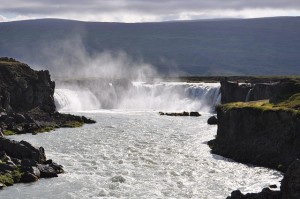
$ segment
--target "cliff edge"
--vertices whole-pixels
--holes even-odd
[[[8,135],[18,133],[35,133],[52,130],[52,129],[60,127],[75,127],[80,126],[84,123],[93,123],[93,121],[84,117],[70,115],[68,114],[63,114],[56,112],[54,97],[55,82],[51,80],[49,71],[36,71],[32,69],[26,64],[22,63],[11,58],[0,58],[0,127],[4,130],[3,132]]]

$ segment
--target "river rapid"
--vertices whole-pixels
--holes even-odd
[[[139,110],[121,108],[109,110],[94,110],[95,106],[92,110],[72,113],[90,117],[96,120],[96,124],[85,125],[81,128],[62,128],[54,131],[33,136],[29,134],[10,136],[11,139],[28,141],[36,146],[44,146],[47,157],[64,166],[66,173],[62,174],[57,178],[47,179],[42,179],[35,183],[25,184],[17,184],[0,192],[0,198],[22,199],[27,198],[79,198],[175,198],[202,198],[225,199],[234,189],[239,189],[243,192],[258,192],[264,187],[274,184],[278,185],[283,175],[276,171],[264,168],[244,165],[211,153],[206,141],[213,139],[216,134],[217,126],[210,126],[205,122],[212,114],[207,107],[197,110],[202,112],[202,117],[180,117],[160,116],[155,108],[148,107],[142,110],[139,106]],[[218,104],[218,92],[210,97]],[[185,102],[190,102],[190,98],[186,96]],[[72,98],[64,97],[65,101],[72,100]],[[199,92],[194,95],[204,95]],[[65,103],[65,107],[72,102]],[[59,94],[63,96],[63,91]],[[97,105],[102,103],[97,101]]]

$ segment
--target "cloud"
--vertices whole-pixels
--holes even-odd
[[[77,0],[25,0],[2,0],[0,7],[0,14],[9,20],[18,19],[14,16],[21,16],[24,18],[48,18],[46,17],[73,19],[88,21],[109,21],[132,22],[157,21],[187,19],[225,17],[250,17],[273,16],[283,15],[290,16],[297,16],[300,12],[300,0],[253,0],[249,1],[241,0],[191,0],[187,1],[177,0],[154,0],[150,1],[140,0],[91,0],[87,1]],[[13,17],[6,17],[4,13],[9,13]]]

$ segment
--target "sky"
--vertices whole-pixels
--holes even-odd
[[[42,18],[58,18],[85,21],[118,22],[134,23],[135,22],[150,22],[180,20],[211,19],[218,18],[252,18],[282,16],[300,16],[300,0],[0,0],[0,22]]]

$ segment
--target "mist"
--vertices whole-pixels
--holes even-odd
[[[75,111],[93,111],[103,109],[137,110],[164,111],[199,111],[210,112],[214,110],[214,107],[220,100],[219,84],[201,84],[175,83],[163,82],[161,76],[153,65],[144,62],[141,57],[131,57],[123,50],[112,51],[106,50],[99,52],[90,52],[85,46],[82,38],[85,34],[81,34],[46,45],[41,50],[43,57],[47,57],[47,65],[51,66],[50,71],[56,82],[55,99],[56,106],[58,111],[74,112]],[[177,74],[177,70],[173,70],[172,75]]]
[[[97,78],[118,79],[126,78],[135,81],[144,81],[150,78],[157,78],[160,76],[155,67],[150,64],[144,62],[142,57],[131,57],[123,50],[119,50],[115,51],[105,50],[101,52],[89,52],[85,46],[81,35],[75,35],[70,38],[43,45],[40,52],[42,57],[46,57],[45,64],[46,66],[50,66],[50,72],[54,78],[63,79]],[[39,69],[45,69],[45,67],[39,67]]]

